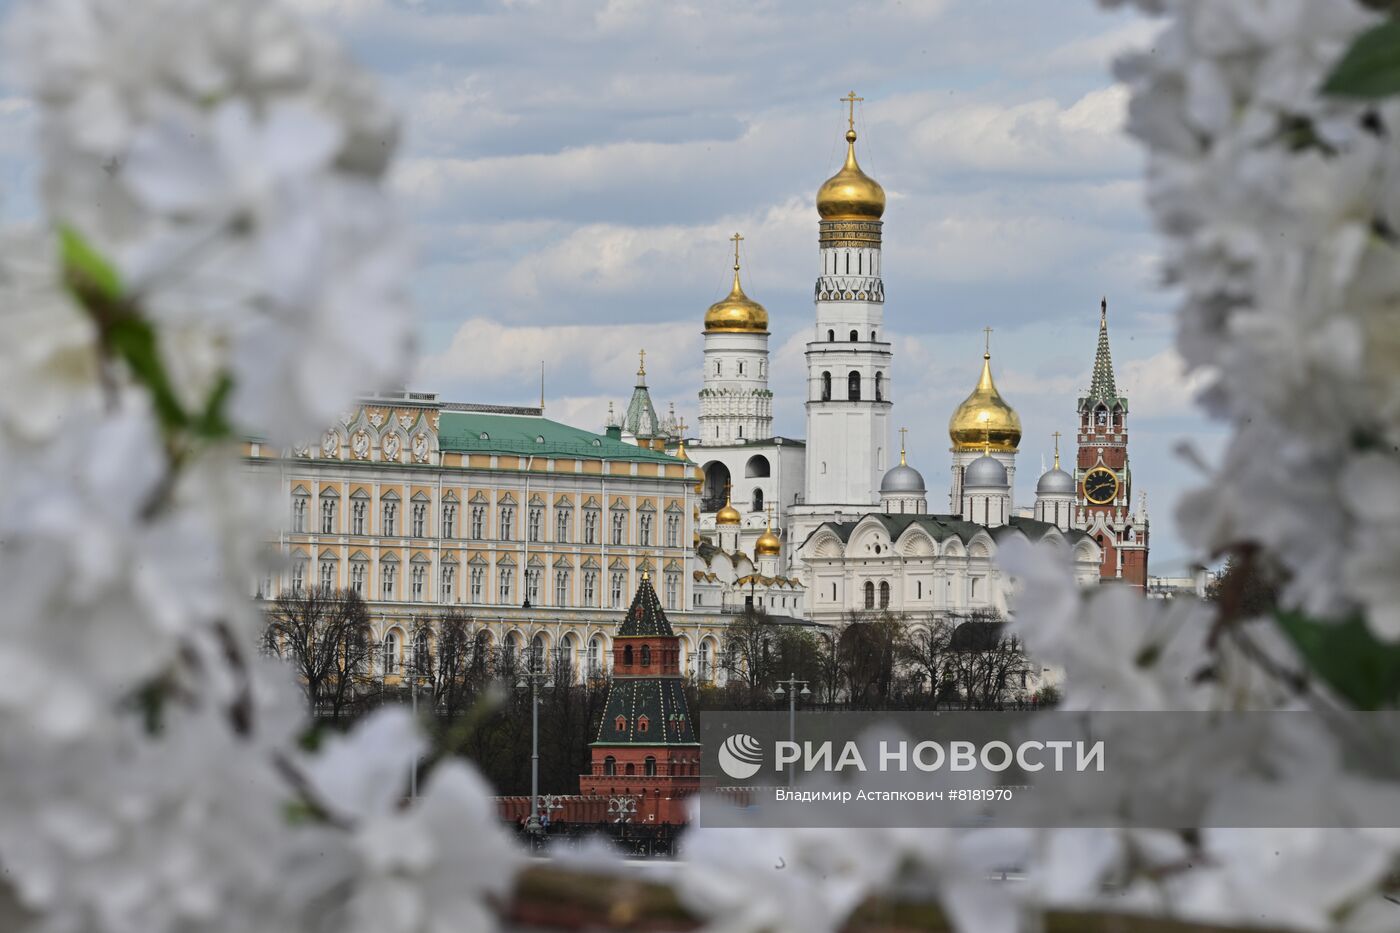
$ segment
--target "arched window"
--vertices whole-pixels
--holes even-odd
[[[633,649],[631,645],[624,646],[623,659],[624,666],[631,666],[633,663]]]
[[[861,379],[858,371],[851,371],[848,376],[848,399],[852,401],[859,401],[861,398]]]
[[[711,643],[707,640],[701,642],[699,652],[698,676],[701,681],[708,681],[711,675]]]
[[[880,608],[888,608],[890,603],[890,584],[886,581],[882,581],[879,586]]]
[[[649,720],[647,716],[643,715],[637,719],[637,731],[640,733],[644,733],[649,731]]]
[[[864,608],[871,609],[875,608],[875,588],[873,582],[867,581],[864,585]]]
[[[835,334],[834,329],[828,329],[828,342],[834,342],[835,338]]]
[[[572,681],[574,673],[574,635],[566,635],[562,640],[557,651],[557,664],[565,672],[567,677]]]
[[[600,636],[594,636],[590,641],[588,649],[588,659],[587,663],[589,676],[594,677],[601,676],[602,672],[602,659],[603,655],[602,642]]]
[[[858,331],[853,329],[849,333],[849,342],[858,342],[859,338]]]
[[[765,478],[771,476],[771,469],[769,460],[761,454],[752,456],[746,463],[745,470],[745,476],[749,478]]]
[[[821,401],[827,401],[831,400],[832,394],[832,379],[830,371],[824,371],[821,376]]]
[[[870,341],[875,343],[876,337],[876,331],[872,330],[870,336]]]
[[[654,756],[647,756],[644,760],[644,774],[647,776],[656,776],[656,760]]]
[[[616,774],[616,758],[610,755],[605,757],[603,765],[603,774],[606,776],[612,776]]]
[[[392,675],[397,673],[399,664],[399,642],[397,634],[391,631],[385,635],[382,644],[382,669],[384,674]]]
[[[651,663],[651,653],[650,646],[645,644],[641,647],[640,654],[640,662],[642,667],[649,667]]]
[[[875,397],[876,401],[883,401],[883,374],[877,371],[875,378]]]
[[[615,720],[615,729],[618,731],[625,731],[626,727],[626,718],[623,716],[618,716]]]
[[[635,775],[635,764],[630,762],[625,765],[625,775]]]
[[[530,670],[538,672],[544,670],[545,656],[545,648],[544,639],[542,634],[536,634],[532,640],[530,656]]]
[[[753,490],[752,503],[752,511],[757,512],[762,512],[764,508],[764,494],[761,488],[756,488]]]

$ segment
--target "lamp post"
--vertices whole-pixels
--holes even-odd
[[[526,825],[527,833],[536,834],[542,830],[539,818],[539,808],[540,800],[538,786],[539,751],[538,746],[538,686],[548,675],[541,667],[537,666],[535,653],[532,648],[528,669],[522,676],[516,687],[523,689],[528,685],[530,692],[532,715],[531,793],[531,810]]]
[[[779,681],[773,695],[781,699],[785,694],[789,701],[789,741],[795,743],[795,710],[798,696],[807,697],[811,695],[807,681],[798,679],[791,673],[789,679],[785,681]],[[789,762],[788,771],[788,783],[791,787],[793,783],[793,767]],[[786,692],[783,687],[787,687]]]

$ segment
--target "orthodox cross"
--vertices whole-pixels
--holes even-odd
[[[984,351],[988,356],[990,352],[990,336],[993,329],[989,326],[983,328],[985,337],[985,342]]]
[[[1059,469],[1059,451],[1058,446],[1061,433],[1057,431],[1053,432],[1054,442],[1054,467]]]
[[[901,453],[904,454],[906,443],[906,436],[908,429],[902,426],[899,430],[901,437]]]
[[[645,366],[644,366],[646,354],[644,348],[639,351],[639,368],[638,375],[645,376]]]
[[[676,426],[679,436],[683,437],[688,427],[683,417],[677,422]]]
[[[740,267],[740,260],[739,255],[740,243],[744,238],[740,233],[736,232],[730,238],[734,245],[734,268],[737,272]]]
[[[848,125],[850,130],[854,131],[854,104],[857,102],[863,102],[865,98],[856,96],[853,89],[847,96],[840,99],[843,102],[848,103],[849,107]]]

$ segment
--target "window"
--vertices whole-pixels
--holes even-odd
[[[531,645],[529,663],[529,669],[534,672],[539,672],[545,670],[545,648],[543,636],[537,633],[532,640]]]
[[[394,536],[396,532],[397,503],[391,500],[382,502],[382,515],[381,534],[385,536]]]
[[[625,572],[621,571],[614,571],[611,577],[611,604],[612,608],[621,608],[622,604],[625,582]]]
[[[293,592],[300,593],[304,587],[308,561],[304,558],[298,558],[293,562],[291,572],[291,588]]]
[[[415,675],[425,676],[431,674],[431,653],[429,635],[427,629],[421,629],[415,634],[413,650],[413,671]]]
[[[394,563],[390,562],[383,562],[381,569],[381,598],[388,600],[394,598],[396,577],[396,567]]]
[[[867,581],[864,585],[864,608],[869,609],[875,608],[875,588],[873,582]]]
[[[701,681],[708,681],[711,676],[712,654],[711,642],[707,641],[702,641],[700,645],[699,653],[698,676]]]
[[[883,401],[883,374],[877,371],[875,378],[875,397],[876,401]]]
[[[323,496],[321,503],[321,534],[334,534],[336,529],[336,499],[330,496]]]
[[[471,527],[470,533],[473,540],[482,540],[484,535],[485,506],[472,506],[470,515]]]
[[[335,588],[337,572],[336,562],[332,559],[323,557],[320,562],[319,566],[320,578],[320,587],[324,590],[332,590]]]
[[[455,519],[457,506],[454,504],[447,504],[443,506],[442,514],[441,531],[442,538],[450,538],[454,537],[455,531]]]
[[[832,377],[830,371],[824,371],[821,375],[821,393],[820,397],[821,401],[827,401],[831,400],[832,394]]]
[[[508,604],[512,602],[513,584],[513,570],[507,567],[498,569],[498,602],[501,604]]]
[[[849,338],[849,342],[858,342],[858,331],[854,329],[850,331]]]
[[[640,664],[644,667],[649,667],[651,664],[651,650],[649,645],[645,644],[641,646],[640,655]]]
[[[426,565],[419,563],[412,565],[411,572],[411,588],[413,601],[422,601],[424,597],[427,571]]]
[[[653,516],[648,513],[641,513],[639,516],[639,545],[645,547],[650,546],[652,542],[651,537]]]
[[[412,528],[411,533],[413,537],[424,537],[426,533],[426,515],[427,503],[418,502],[413,504],[412,509]]]
[[[594,509],[584,511],[584,543],[591,545],[597,543],[597,538],[599,514],[598,510]]]
[[[879,601],[880,608],[888,608],[890,604],[890,584],[886,581],[882,581],[879,586]]]
[[[367,562],[363,560],[351,560],[350,578],[351,590],[362,597],[365,595],[365,587],[367,572]]]
[[[741,376],[745,374],[745,365],[743,361],[739,361],[737,365],[737,373]]]
[[[616,716],[614,724],[617,731],[624,731],[626,728],[626,720],[625,716]]]
[[[666,516],[666,547],[680,547],[680,527],[681,523],[679,515],[671,514]]]
[[[656,760],[654,756],[647,756],[644,760],[644,774],[647,776],[656,776]],[[644,727],[641,731],[647,731]]]
[[[512,540],[514,515],[514,506],[500,506],[499,515],[499,524],[500,528],[499,535],[500,540],[507,541]]]
[[[754,488],[752,498],[752,511],[757,512],[762,512],[764,508],[764,494],[762,488]]]
[[[634,648],[629,644],[624,647],[623,654],[623,665],[626,667],[632,667],[634,660]]]
[[[456,567],[451,565],[444,565],[441,569],[440,578],[441,576],[441,601],[449,603],[454,601],[455,597],[455,575]]]
[[[527,568],[525,572],[526,590],[526,598],[532,606],[539,604],[539,592],[541,572],[538,568]]]
[[[366,533],[365,529],[367,509],[367,502],[362,498],[356,498],[352,500],[352,524],[351,533],[357,535],[363,535]]]
[[[470,602],[479,603],[483,601],[483,595],[485,572],[484,568],[480,567],[474,567],[470,568],[469,583]]]
[[[625,539],[626,513],[622,510],[614,510],[612,514],[612,534],[611,543],[614,545],[623,545]]]
[[[979,588],[980,579],[976,577],[972,577],[970,580],[970,597],[972,600],[976,600],[980,597]]]
[[[572,635],[566,635],[555,653],[555,660],[557,668],[563,672],[571,682],[573,678],[574,664],[574,640]]]
[[[305,533],[307,529],[308,496],[304,494],[297,494],[293,496],[292,519],[292,532],[297,533]]]
[[[597,677],[602,675],[602,659],[603,653],[601,639],[598,635],[589,641],[587,661],[587,668],[589,677]]]
[[[533,506],[528,509],[527,521],[528,529],[528,540],[532,542],[538,542],[542,540],[543,507]]]
[[[834,329],[829,329],[827,333],[828,338],[828,342],[835,342],[835,334]]]
[[[861,400],[861,381],[859,371],[851,371],[848,375],[848,400],[857,401]]]
[[[556,541],[562,543],[568,543],[570,535],[570,512],[565,509],[558,509],[556,512]]]
[[[625,767],[625,774],[630,776],[635,774],[635,767],[634,763],[628,762]]]
[[[586,607],[595,607],[597,604],[597,589],[598,575],[597,571],[591,570],[584,571],[583,582],[583,605]]]
[[[565,570],[556,570],[555,577],[555,582],[554,605],[562,607],[568,605],[569,583],[569,571]]]
[[[603,765],[603,774],[606,776],[614,776],[616,773],[616,758],[610,755],[605,757]]]
[[[397,634],[389,631],[384,637],[382,644],[382,669],[384,674],[391,675],[398,673],[399,657],[399,644]]]
[[[678,609],[679,603],[679,589],[680,581],[678,573],[668,572],[665,576],[664,584],[665,602],[667,609]]]

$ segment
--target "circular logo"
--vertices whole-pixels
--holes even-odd
[[[739,733],[731,736],[720,746],[717,755],[721,769],[730,777],[737,780],[745,780],[755,775],[761,767],[763,758],[761,745],[758,740],[747,734]]]

